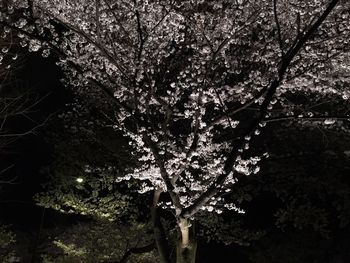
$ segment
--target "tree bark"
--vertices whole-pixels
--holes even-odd
[[[195,236],[195,230],[194,226],[191,226],[189,219],[185,219],[183,218],[178,220],[178,231],[177,252],[176,263],[195,263],[196,259],[197,241],[196,243]]]

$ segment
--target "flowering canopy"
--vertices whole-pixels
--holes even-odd
[[[102,108],[112,101],[114,105],[112,118],[115,128],[123,132],[128,138],[141,165],[136,169],[122,176],[117,180],[143,180],[140,194],[152,190],[167,191],[172,200],[161,205],[175,209],[176,215],[183,218],[190,218],[200,209],[221,213],[224,208],[240,210],[233,204],[225,203],[220,194],[230,191],[240,174],[247,175],[259,172],[259,161],[269,154],[250,151],[250,146],[270,119],[299,118],[305,121],[320,121],[327,125],[334,124],[337,116],[325,116],[320,112],[304,109],[289,99],[292,93],[304,93],[314,100],[330,95],[349,100],[350,92],[347,87],[349,75],[349,2],[336,0],[278,1],[225,0],[213,1],[189,0],[136,0],[132,1],[90,0],[14,0],[4,3],[0,19],[6,34],[14,31],[30,51],[41,51],[46,58],[51,51],[60,57],[59,64],[66,72],[66,83],[75,87],[78,94],[94,100]],[[341,70],[345,73],[338,77],[334,86],[334,73]],[[252,107],[257,110],[250,113]]]

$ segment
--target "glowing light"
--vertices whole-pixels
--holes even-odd
[[[75,180],[79,183],[83,183],[84,179],[82,178],[78,178]]]

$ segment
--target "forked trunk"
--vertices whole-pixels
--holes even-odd
[[[177,243],[177,252],[176,263],[195,263],[196,257],[197,241],[196,243],[194,230],[194,226],[191,226],[188,219],[180,219],[178,225],[179,230],[178,231],[178,235],[179,235]]]

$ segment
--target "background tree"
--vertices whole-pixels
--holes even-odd
[[[10,262],[16,258],[15,250],[14,249],[13,245],[15,242],[15,236],[13,232],[7,227],[9,226],[0,225],[0,255],[4,263]]]
[[[42,119],[38,118],[36,112],[40,104],[47,96],[49,92],[44,92],[44,96],[34,87],[30,87],[28,84],[29,81],[24,77],[26,65],[28,64],[28,54],[20,47],[20,40],[17,36],[12,34],[7,28],[2,33],[0,41],[0,157],[1,161],[0,170],[0,183],[12,183],[16,180],[11,175],[10,169],[15,165],[9,164],[9,160],[13,155],[14,149],[17,141],[26,136],[36,134],[40,127],[44,126],[48,117]]]
[[[12,173],[12,169],[15,165],[9,157],[13,153],[16,140],[35,131],[40,125],[33,123],[30,117],[32,111],[39,101],[34,99],[30,94],[28,88],[24,86],[22,82],[18,77],[23,69],[24,58],[22,49],[20,49],[17,39],[8,32],[3,31],[0,40],[0,202],[3,201],[3,197],[7,190],[7,186],[18,183],[18,178]],[[3,262],[13,262],[17,260],[16,243],[16,235],[11,226],[4,224],[1,219],[0,224],[0,257]],[[25,125],[16,125],[18,121],[24,121],[30,122],[29,127]]]
[[[108,116],[115,128],[123,133],[131,141],[134,156],[139,157],[140,164],[134,171],[120,177],[118,181],[134,179],[144,181],[139,192],[154,191],[152,214],[156,244],[162,262],[168,262],[169,258],[158,218],[160,207],[173,209],[179,232],[177,262],[195,262],[196,240],[190,235],[191,221],[200,210],[222,213],[223,209],[242,210],[221,195],[231,191],[238,178],[259,172],[259,162],[265,155],[254,147],[262,128],[273,119],[303,117],[307,113],[306,123],[322,120],[325,125],[333,125],[337,119],[348,120],[347,116],[331,116],[322,111],[306,111],[303,105],[290,99],[296,91],[320,99],[328,94],[347,100],[350,93],[341,79],[336,87],[330,87],[330,73],[335,70],[331,63],[338,56],[347,52],[349,31],[347,11],[350,5],[345,1],[308,1],[304,4],[294,1],[261,1],[257,3],[250,1],[221,1],[213,3],[202,1],[153,1],[113,2],[112,1],[59,1],[11,1],[15,6],[5,4],[4,8],[10,16],[4,15],[1,23],[7,27],[15,30],[33,52],[43,48],[43,55],[47,56],[50,48],[60,57],[60,64],[66,71],[66,82],[77,88],[77,93],[91,99],[97,107],[108,108],[113,114]],[[165,191],[169,200],[162,201],[160,197]],[[24,12],[20,19],[14,7]],[[257,107],[257,111],[247,112],[251,106]]]
[[[51,235],[57,232],[51,244],[47,243],[41,250],[41,254],[42,262],[97,262],[116,263],[131,262],[136,263],[157,262],[158,260],[154,253],[154,242],[149,234],[150,228],[142,224],[130,226],[130,225],[99,221],[100,222],[85,222],[74,225],[66,229],[62,233],[62,229],[51,231]]]
[[[45,68],[37,69],[39,59],[32,56],[20,46],[21,39],[7,30],[1,30],[0,47],[0,179],[1,249],[0,260],[6,262],[12,262],[20,260],[19,256],[26,261],[27,248],[30,252],[36,232],[32,229],[28,230],[31,226],[31,216],[35,217],[34,202],[25,197],[32,191],[36,191],[35,183],[38,179],[35,169],[38,163],[48,161],[39,153],[48,145],[43,145],[43,138],[42,127],[46,125],[51,113],[55,111],[56,102],[47,99],[51,93],[56,93],[44,73],[48,72]],[[21,214],[25,215],[27,230],[21,229],[20,222]],[[51,74],[50,78],[55,78],[55,74]],[[17,220],[14,214],[19,215]]]
[[[14,140],[22,135],[22,131],[14,131],[11,128],[11,124],[13,127],[13,119],[19,116],[27,114],[30,109],[29,99],[26,91],[20,88],[20,84],[16,77],[16,76],[21,68],[21,56],[17,55],[18,50],[18,46],[12,36],[8,36],[4,31],[0,43],[0,48],[1,52],[0,57],[0,119],[1,123],[0,128],[0,145],[1,159],[4,158],[8,147]],[[1,183],[11,183],[13,178],[6,179],[6,171],[12,167],[6,165],[7,161],[3,161],[0,170]]]

